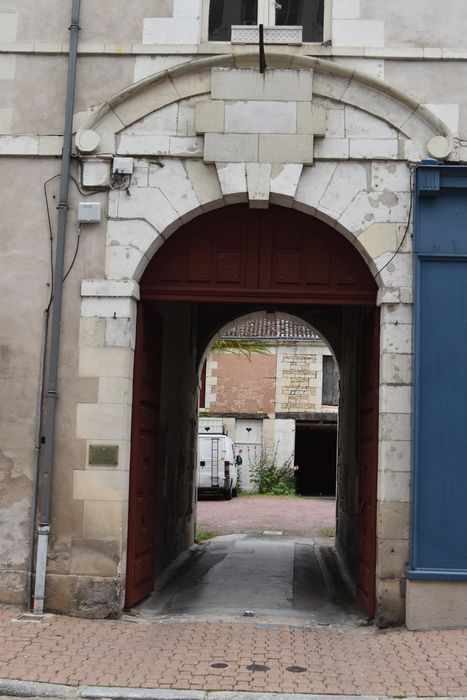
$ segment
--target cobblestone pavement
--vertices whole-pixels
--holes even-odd
[[[236,622],[195,622],[188,620],[149,620],[125,617],[119,620],[88,620],[50,615],[39,621],[21,619],[19,610],[4,607],[0,612],[0,677],[75,685],[81,684],[183,689],[386,695],[399,696],[467,696],[467,630],[439,632],[409,632],[403,629],[379,631],[371,627],[347,629],[258,624],[254,619]]]
[[[266,530],[281,530],[286,535],[292,535],[311,538],[317,538],[322,528],[335,528],[335,500],[331,498],[315,498],[307,497],[293,498],[270,496],[240,496],[229,501],[217,498],[211,498],[198,501],[197,515],[198,521],[198,531],[211,531],[221,535],[251,532],[257,533]]]

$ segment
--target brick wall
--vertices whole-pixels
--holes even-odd
[[[275,351],[267,355],[254,354],[249,358],[231,353],[221,352],[214,352],[212,356],[213,363],[208,363],[208,384],[210,393],[206,396],[211,398],[209,405],[209,410],[214,413],[274,413],[275,407],[275,391],[276,357]]]
[[[253,413],[271,414],[275,412],[290,413],[317,411],[336,411],[338,407],[322,407],[323,355],[330,355],[329,349],[322,342],[307,343],[271,344],[267,355],[252,354],[251,358],[226,352],[218,351],[209,355],[207,364],[205,409],[213,413]]]

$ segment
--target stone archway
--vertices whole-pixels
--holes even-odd
[[[365,262],[346,239],[325,224],[302,213],[275,207],[265,211],[253,211],[242,205],[234,205],[196,218],[176,232],[152,259],[140,281],[141,301],[139,307],[134,376],[132,450],[126,604],[131,605],[152,592],[158,556],[157,547],[163,546],[155,528],[155,520],[165,520],[164,516],[154,517],[154,508],[165,509],[168,503],[156,493],[166,476],[161,476],[159,438],[155,420],[160,405],[161,341],[164,323],[151,309],[151,302],[220,303],[347,307],[359,318],[357,332],[362,348],[358,375],[354,377],[360,388],[352,399],[359,407],[360,417],[354,422],[358,437],[353,437],[357,454],[357,473],[343,476],[358,490],[359,511],[355,516],[353,537],[356,543],[355,577],[358,597],[368,616],[373,618],[375,607],[376,514],[379,347],[379,314],[376,309],[376,284]],[[171,560],[179,552],[175,549],[159,555]],[[193,481],[184,476],[185,491]],[[178,481],[182,478],[174,473],[170,477]],[[343,357],[351,351],[348,347],[343,350]],[[181,500],[186,502],[187,494],[180,494]],[[174,346],[170,354],[177,354]]]
[[[147,79],[110,99],[102,108],[80,116],[82,126],[97,130],[101,140],[95,152],[81,155],[87,175],[109,166],[108,154],[132,156],[135,164],[130,198],[124,190],[112,190],[109,195],[104,279],[82,281],[80,368],[81,377],[98,377],[100,393],[77,405],[77,437],[90,442],[106,440],[119,448],[118,468],[111,480],[106,470],[77,469],[72,498],[86,502],[91,499],[96,479],[109,487],[108,496],[121,524],[112,531],[112,543],[118,563],[112,570],[120,597],[124,586],[131,405],[131,392],[136,308],[140,295],[139,281],[152,261],[186,224],[205,213],[239,203],[262,209],[276,205],[307,214],[324,223],[361,255],[378,286],[377,303],[381,312],[381,388],[380,393],[379,522],[377,569],[377,615],[382,624],[402,622],[404,618],[403,583],[405,575],[409,513],[412,260],[409,213],[411,194],[409,159],[427,156],[426,142],[434,135],[449,138],[448,130],[430,113],[406,95],[377,80],[331,62],[305,57],[269,55],[270,80],[281,79],[283,71],[313,73],[313,95],[306,93],[304,112],[321,101],[340,114],[348,112],[360,130],[364,127],[369,149],[365,150],[355,132],[343,138],[308,134],[317,141],[312,161],[266,163],[230,162],[228,152],[220,152],[221,162],[205,162],[203,131],[197,134],[193,118],[189,136],[177,135],[178,113],[194,113],[200,101],[212,106],[212,70],[252,70],[256,57],[247,55],[198,60]],[[109,529],[104,527],[96,536],[96,551]],[[392,529],[392,513],[397,513],[398,527]]]

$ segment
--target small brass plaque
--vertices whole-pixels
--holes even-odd
[[[118,445],[89,445],[89,464],[92,465],[114,466],[118,464]]]

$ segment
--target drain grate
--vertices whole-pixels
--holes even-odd
[[[223,662],[217,662],[210,664],[209,667],[215,669],[221,669],[228,668],[228,664]]]
[[[301,673],[306,671],[306,668],[304,667],[299,666],[295,665],[293,665],[286,668],[287,671],[293,673]]]
[[[247,666],[247,669],[253,672],[265,672],[269,670],[269,666],[262,664],[258,664],[254,663]]]

